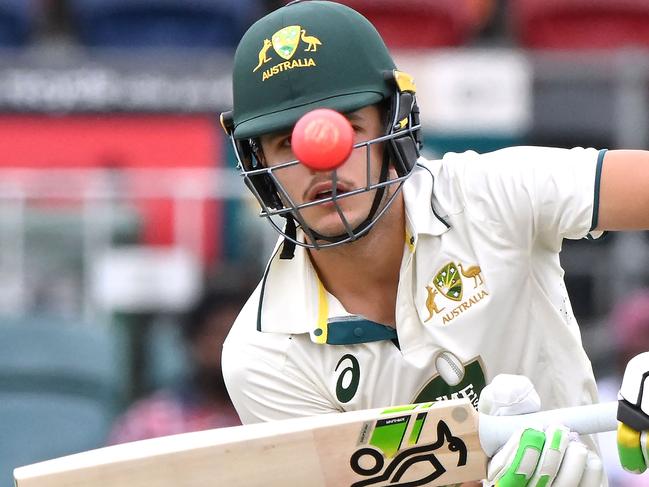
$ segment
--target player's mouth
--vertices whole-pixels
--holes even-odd
[[[333,197],[334,189],[337,195],[341,195],[349,191],[347,187],[344,183],[338,182],[334,188],[332,181],[326,181],[315,184],[307,190],[305,200],[307,202],[311,202]]]

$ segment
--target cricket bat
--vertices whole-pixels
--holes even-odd
[[[486,475],[487,460],[520,426],[540,427],[558,422],[583,435],[617,429],[617,402],[561,409],[525,415],[496,417],[479,414],[468,400],[462,399],[300,418],[170,436],[102,448],[14,469],[16,487],[150,487],[199,487],[213,486],[236,487],[285,487],[442,486],[483,479]]]

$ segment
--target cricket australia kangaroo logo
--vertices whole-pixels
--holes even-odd
[[[427,293],[426,306],[428,315],[424,322],[428,322],[436,315],[442,315],[444,324],[448,324],[463,312],[489,295],[484,285],[481,266],[477,265],[467,265],[460,262],[449,262],[438,271],[433,278],[431,284],[426,286]],[[468,298],[465,294],[469,294]]]
[[[297,68],[308,68],[316,66],[315,59],[309,55],[295,58],[295,55],[302,42],[306,46],[302,52],[315,53],[322,44],[321,40],[314,36],[307,34],[307,30],[298,25],[294,25],[285,27],[272,35],[271,39],[264,39],[262,47],[258,55],[258,63],[252,71],[254,73],[274,59],[269,52],[271,48],[280,58],[284,60],[264,70],[262,74],[262,81],[265,81],[275,75],[285,71]]]
[[[361,432],[359,446],[350,457],[350,467],[358,476],[366,478],[354,482],[351,487],[361,487],[373,485],[390,486],[410,486],[425,485],[442,476],[447,470],[436,453],[446,459],[455,457],[453,468],[467,466],[467,447],[463,440],[452,432],[452,426],[441,420],[435,420],[428,410],[434,403],[405,406],[386,410],[382,414],[391,416],[372,423],[365,424]],[[459,420],[469,415],[465,412],[458,409],[455,413]],[[449,451],[458,455],[449,456]],[[394,413],[402,413],[394,417]]]

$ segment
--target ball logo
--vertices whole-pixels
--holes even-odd
[[[338,142],[340,137],[340,133],[337,127],[327,119],[315,119],[310,121],[305,128],[305,132],[304,134],[307,141],[315,143],[321,143],[325,142],[331,146],[335,146]]]

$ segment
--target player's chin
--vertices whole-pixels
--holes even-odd
[[[332,202],[322,203],[303,210],[302,213],[306,222],[309,227],[319,234],[326,237],[337,237],[345,234],[361,225],[367,217],[372,206],[373,192],[366,192],[339,199],[336,203]]]
[[[325,211],[320,210],[318,215],[305,215],[305,219],[310,228],[320,235],[332,238],[347,234],[349,230],[353,230],[361,224],[364,218],[355,212],[351,211],[343,211],[344,220],[335,208]],[[321,242],[325,243],[326,241]]]

